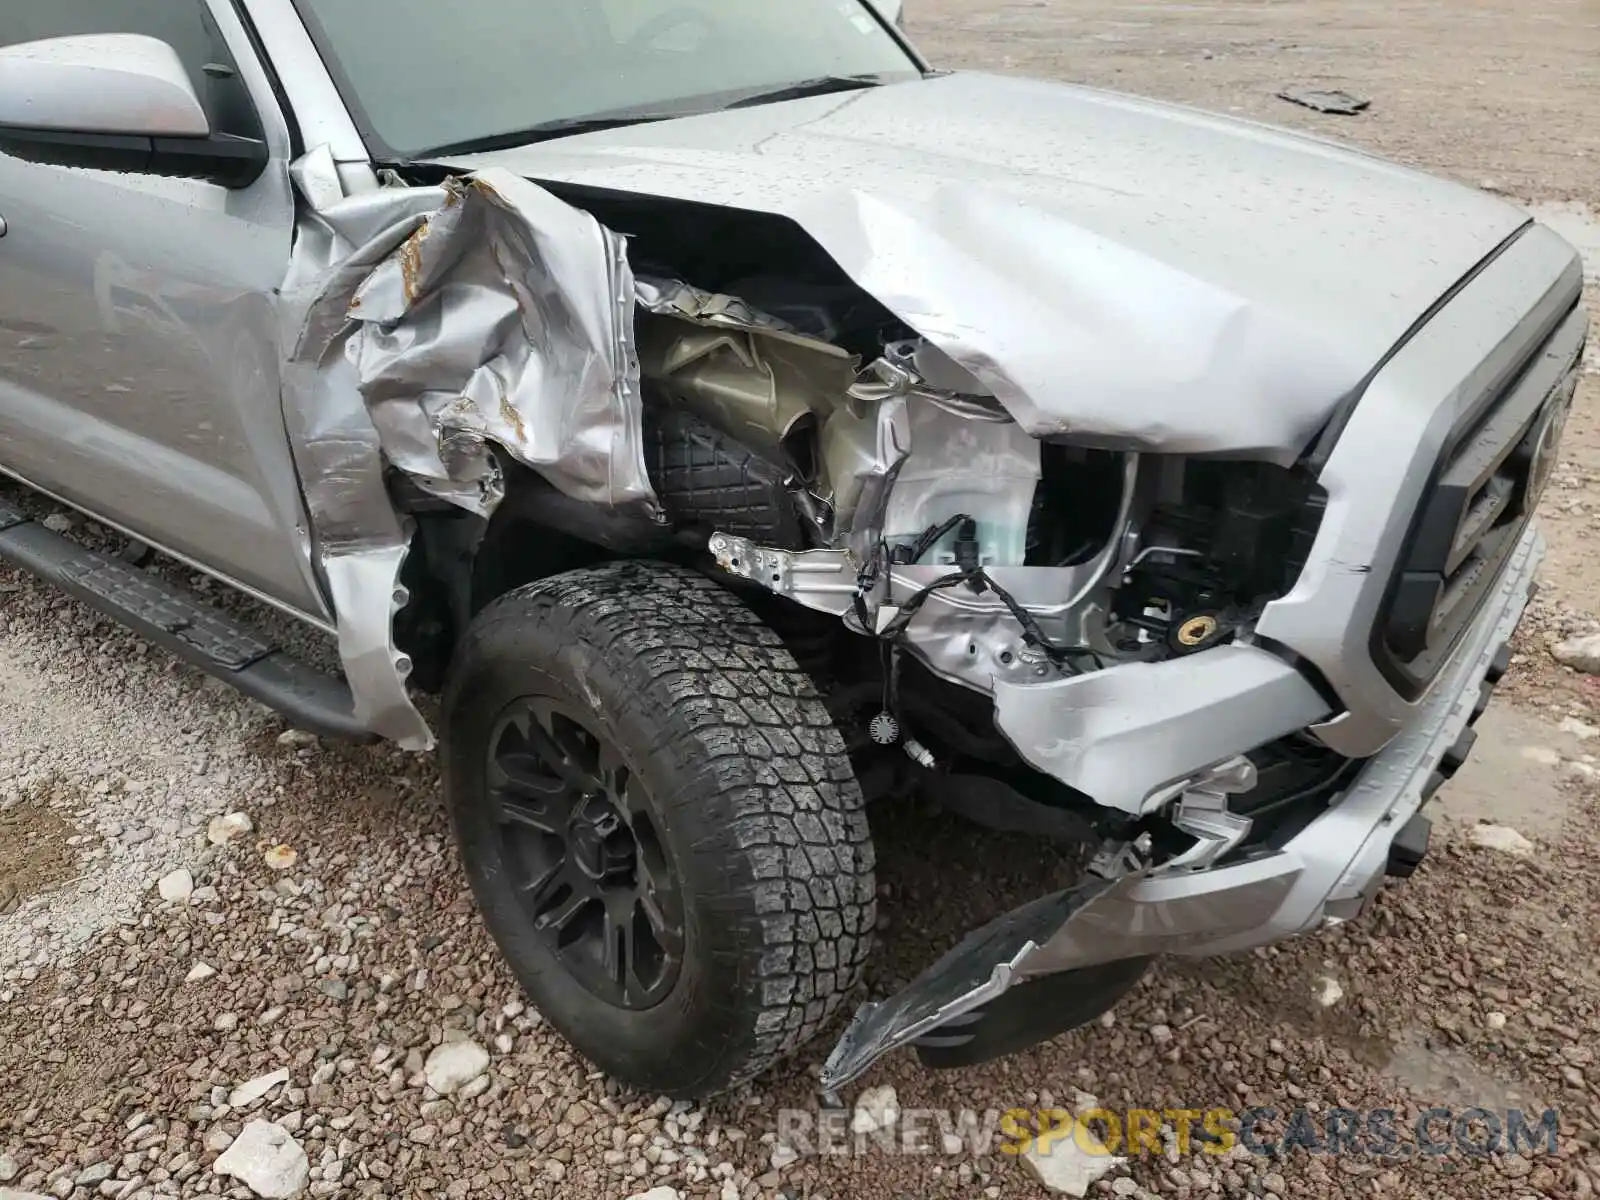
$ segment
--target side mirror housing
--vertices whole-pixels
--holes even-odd
[[[49,39],[0,48],[0,151],[25,160],[50,165],[206,179],[230,187],[248,186],[265,170],[269,156],[263,141],[215,133],[178,54],[165,42],[138,34],[98,34]]]

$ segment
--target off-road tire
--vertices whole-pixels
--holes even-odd
[[[859,982],[876,927],[874,855],[862,796],[839,734],[813,684],[776,636],[737,598],[693,570],[630,560],[560,575],[512,590],[482,610],[458,646],[444,694],[443,771],[447,801],[478,908],[496,943],[537,1009],[578,1053],[624,1085],[681,1098],[703,1099],[748,1081],[815,1038]],[[646,789],[685,904],[686,947],[679,977],[665,999],[643,1011],[600,1004],[571,977],[534,930],[502,867],[495,809],[486,785],[490,733],[506,704],[526,695],[551,697],[589,712]]]

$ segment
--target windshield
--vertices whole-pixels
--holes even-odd
[[[863,0],[450,0],[295,0],[375,154],[396,159],[416,158],[445,147],[592,117],[691,113],[717,108],[719,100],[829,77],[916,78],[920,69]]]

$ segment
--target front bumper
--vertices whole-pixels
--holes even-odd
[[[1420,725],[1445,680],[1437,675],[1412,695],[1401,694],[1379,663],[1377,637],[1392,588],[1409,570],[1406,552],[1411,530],[1454,438],[1480,421],[1485,403],[1546,413],[1565,407],[1571,396],[1589,323],[1581,302],[1581,265],[1575,250],[1550,231],[1534,225],[1489,263],[1377,370],[1317,477],[1327,499],[1314,544],[1293,590],[1265,607],[1247,644],[1233,644],[1165,662],[1128,664],[1045,683],[994,673],[995,725],[1030,766],[1104,805],[1140,817],[1168,800],[1174,784],[1277,739],[1308,731],[1329,749],[1349,759],[1365,759]],[[1486,564],[1483,580],[1514,575],[1509,562]],[[1473,625],[1495,609],[1493,597],[1484,596]],[[1518,515],[1525,517],[1538,495],[1518,496]],[[1464,657],[1466,632],[1443,663]]]
[[[830,1092],[858,1077],[878,1058],[992,1001],[1017,982],[1114,961],[1163,954],[1207,956],[1278,941],[1329,923],[1351,919],[1365,910],[1384,877],[1396,837],[1471,748],[1473,726],[1509,660],[1509,640],[1525,611],[1545,546],[1535,526],[1526,529],[1495,590],[1444,673],[1418,705],[1413,720],[1365,765],[1328,809],[1279,849],[1264,849],[1242,862],[1201,871],[1142,871],[1111,881],[1098,879],[1030,903],[973,933],[908,988],[881,1004],[865,1005],[839,1041],[823,1070],[822,1087]]]

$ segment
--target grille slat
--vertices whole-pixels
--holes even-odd
[[[1445,568],[1447,575],[1454,575],[1473,552],[1493,525],[1507,513],[1514,499],[1516,488],[1514,479],[1498,474],[1489,480],[1471,502],[1468,513],[1458,532]]]

